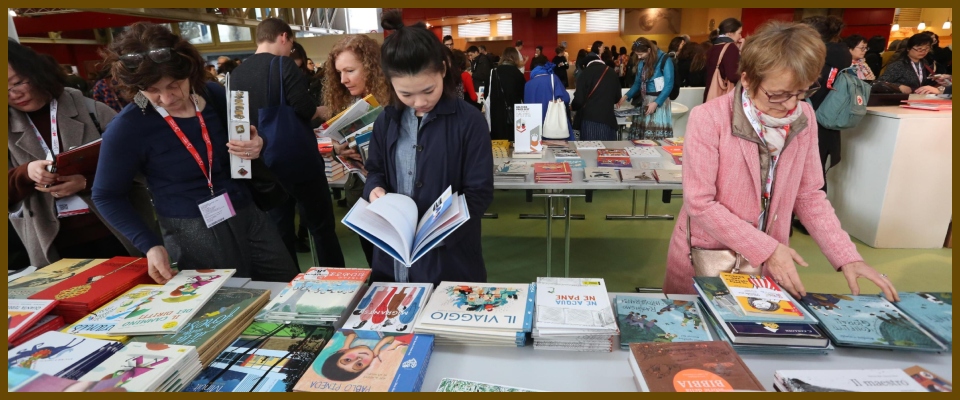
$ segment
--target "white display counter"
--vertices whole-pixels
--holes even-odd
[[[852,236],[874,248],[942,248],[952,216],[952,113],[948,111],[926,111],[891,106],[887,107],[870,107],[867,114],[856,128],[841,132],[841,162],[827,172],[828,198],[835,209],[843,228]]]

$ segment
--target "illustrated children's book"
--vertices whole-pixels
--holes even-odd
[[[255,320],[263,322],[294,322],[313,325],[328,325],[340,319],[370,274],[370,269],[312,267],[307,272],[296,277],[256,315]]]
[[[803,319],[804,315],[803,310],[797,307],[789,296],[769,276],[755,276],[743,274],[721,273],[720,277],[740,308],[746,315],[755,316],[762,316],[766,318],[789,319]]]
[[[200,364],[194,347],[149,343],[129,343],[128,345],[79,379],[89,381],[99,381],[94,387],[95,390],[110,388],[123,388],[131,392],[142,392],[176,390],[190,382],[200,370]]]
[[[951,382],[937,375],[918,365],[910,367],[903,370],[912,378],[929,392],[952,392],[952,386]]]
[[[58,283],[108,260],[106,259],[62,259],[43,268],[8,283],[8,299],[26,299],[33,295]]]
[[[895,369],[859,369],[857,370],[779,370],[775,371],[774,384],[778,390],[786,392],[924,392],[928,391],[909,376],[903,370]]]
[[[17,367],[32,369],[46,374],[74,379],[78,378],[94,367],[96,362],[102,361],[117,351],[122,346],[117,342],[86,338],[57,332],[47,332],[23,344],[8,351],[8,368]]]
[[[632,166],[630,158],[630,155],[627,150],[621,149],[597,149],[597,166],[600,167],[623,168],[631,168]]]
[[[56,300],[39,300],[17,299],[8,299],[8,342],[15,339],[28,330],[51,310],[53,309],[57,302]]]
[[[468,332],[474,328],[498,330],[509,332],[529,332],[532,322],[535,298],[535,286],[530,284],[484,283],[452,282],[444,281],[436,288],[419,320],[417,331],[421,325],[428,326],[441,326],[461,328]]]
[[[42,290],[30,296],[31,299],[54,299],[59,301],[54,310],[54,314],[63,316],[66,323],[72,323],[82,318],[138,284],[148,284],[153,283],[153,279],[149,276],[146,258],[124,257],[114,257],[76,274]]]
[[[138,285],[85,317],[63,329],[63,332],[97,339],[114,340],[126,343],[131,337],[123,335],[111,336],[108,332],[118,323],[130,319],[134,319],[145,313],[145,308],[140,307],[145,304],[150,304],[155,298],[163,293],[161,285]]]
[[[712,341],[713,337],[702,316],[702,312],[696,301],[689,301],[666,299],[658,299],[627,295],[618,295],[615,299],[616,308],[620,331],[621,347],[625,349],[629,347],[629,343],[656,342],[681,342]]]
[[[176,333],[210,300],[217,291],[236,271],[232,269],[209,269],[205,270],[182,270],[161,288],[162,293],[139,305],[137,310],[139,314],[130,318],[129,314],[120,322],[113,326],[109,332],[110,335],[143,335]]]
[[[357,331],[346,333],[342,331],[335,333],[327,345],[295,386],[293,391],[325,392],[418,392],[433,349],[433,335],[408,334],[399,336],[381,336],[369,331]]]
[[[898,308],[917,322],[928,331],[949,347],[952,346],[952,293],[917,292],[913,293],[899,292],[900,301],[893,304]]]
[[[785,318],[775,315],[746,315],[743,310],[720,277],[694,277],[694,286],[708,308],[721,324],[728,322],[776,322],[809,323],[815,324],[819,321],[809,312],[803,312],[803,319]],[[800,308],[799,302],[795,302],[791,303]]]
[[[801,299],[805,306],[820,319],[822,326],[835,344],[846,346],[941,352],[948,348],[923,329],[886,299],[873,295],[851,295],[816,293],[809,293]]]
[[[541,392],[537,390],[526,389],[508,386],[450,378],[445,378],[441,380],[436,392]]]
[[[429,283],[424,284],[412,283],[396,283],[376,282],[371,285],[356,308],[344,324],[342,329],[375,331],[385,335],[399,335],[411,333],[417,317],[423,309],[432,292],[433,285]]]

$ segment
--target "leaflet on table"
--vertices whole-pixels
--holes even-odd
[[[626,295],[618,295],[615,299],[617,315],[619,321],[620,331],[621,347],[627,347],[629,343],[650,342],[673,342],[710,341],[714,340],[709,329],[703,321],[702,312],[695,301],[688,301],[665,299],[657,299]]]
[[[217,291],[236,271],[232,269],[206,269],[202,270],[182,270],[161,288],[162,294],[147,299],[137,307],[141,314],[135,318],[118,323],[108,332],[112,335],[142,335],[172,333],[178,332],[182,326],[191,320],[194,314],[210,300]]]
[[[893,304],[898,308],[947,345],[952,347],[952,293],[922,292],[911,293],[907,292],[899,292],[900,301]]]
[[[815,324],[819,322],[811,312],[803,312],[803,319],[789,318],[784,318],[777,316],[760,316],[746,315],[736,301],[720,277],[694,277],[694,287],[703,299],[709,310],[722,322],[777,322],[810,323]],[[800,302],[794,302],[794,306],[801,307]]]
[[[853,295],[814,293],[809,292],[802,299],[803,304],[820,319],[822,325],[828,335],[839,345],[907,350],[932,351],[940,352],[948,348],[923,329],[886,299],[872,295]]]
[[[721,273],[720,276],[730,293],[736,300],[742,311],[748,315],[783,318],[802,319],[804,315],[803,311],[795,306],[791,298],[768,276],[754,276],[743,274]]]
[[[54,308],[58,302],[57,300],[39,300],[17,299],[8,299],[8,341],[15,339],[28,330],[38,321]]]
[[[342,221],[345,225],[373,243],[406,266],[410,266],[470,218],[465,196],[454,192],[449,186],[417,223],[418,207],[410,197],[395,193],[389,193],[370,203],[363,199],[358,200],[357,204],[349,211]]]
[[[521,153],[542,153],[543,151],[541,126],[543,121],[542,104],[515,104],[514,107],[514,154]]]
[[[230,87],[230,74],[226,73],[226,103],[232,112],[228,112],[228,134],[230,140],[249,141],[251,133],[249,113],[249,92],[245,91],[233,91]],[[252,160],[247,160],[231,153],[230,158],[231,178],[236,179],[252,179]]]
[[[344,322],[343,329],[373,331],[387,335],[398,335],[413,332],[412,326],[432,292],[433,285],[429,283],[395,283],[377,282],[372,284],[348,319]]]

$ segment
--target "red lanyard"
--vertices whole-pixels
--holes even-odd
[[[212,197],[214,194],[212,180],[213,149],[208,130],[199,108],[198,102],[194,99],[196,114],[200,124],[202,136],[207,149],[208,163],[210,170],[208,173],[207,167],[203,164],[202,159],[198,152],[170,115],[164,108],[157,106],[155,108],[168,124],[186,148],[194,158],[204,175],[208,183],[208,187]]]

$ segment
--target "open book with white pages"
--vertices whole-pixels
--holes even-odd
[[[454,192],[449,186],[417,223],[418,208],[414,200],[407,196],[391,192],[370,203],[363,199],[359,199],[341,222],[408,267],[437,245],[470,218],[465,196]]]

